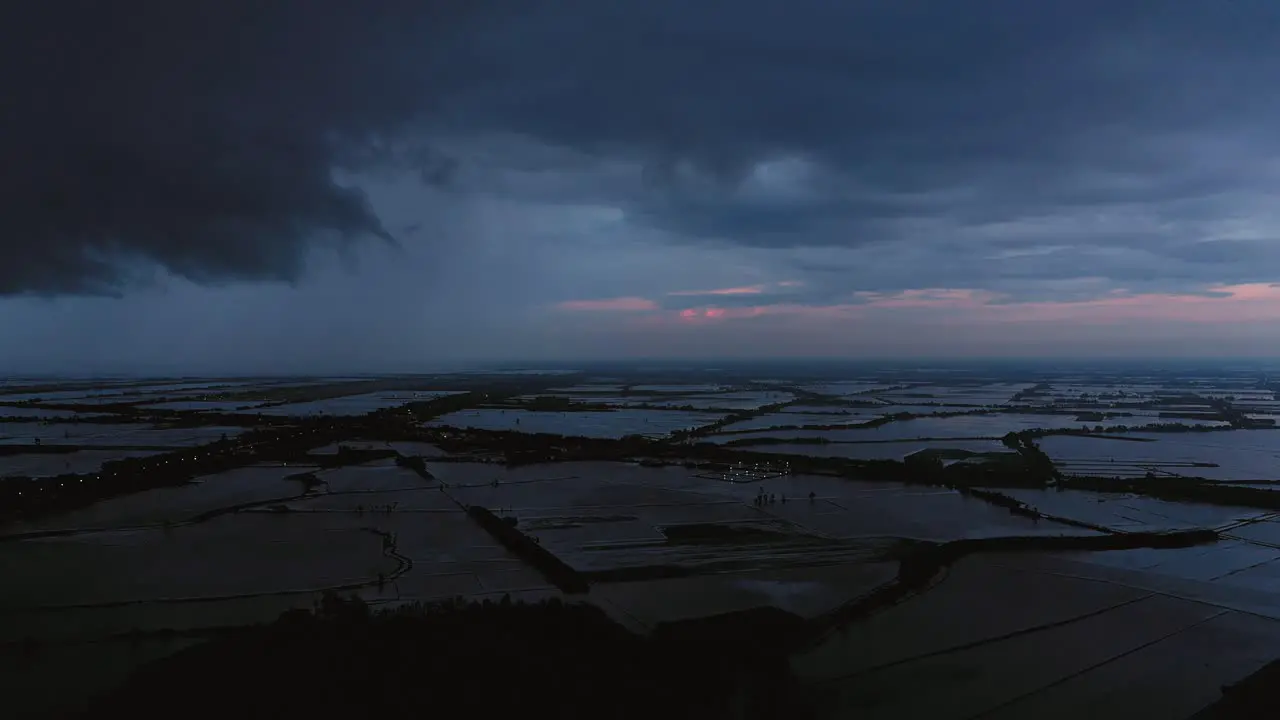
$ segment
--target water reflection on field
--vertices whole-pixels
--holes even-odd
[[[1025,556],[993,557],[963,559],[928,593],[877,614],[833,636],[793,662],[798,672],[809,680],[825,717],[895,718],[906,717],[1080,718],[1188,717],[1218,697],[1221,686],[1253,672],[1272,657],[1280,636],[1280,622],[1209,603],[1175,597],[1089,573],[1088,568]]]
[[[316,470],[315,466],[285,466],[274,465],[246,467],[198,478],[193,482],[173,487],[164,487],[105,500],[71,512],[4,526],[4,534],[83,529],[124,528],[186,521],[202,513],[242,504],[300,495],[304,489],[300,483],[286,479],[292,474]]]
[[[482,409],[450,413],[431,422],[429,426],[471,428],[491,430],[512,430],[527,433],[544,433],[587,437],[616,438],[631,434],[652,434],[663,435],[716,422],[720,419],[720,415],[674,411],[636,409],[604,411],[556,412],[492,409]]]
[[[1264,429],[1162,434],[1152,433],[1129,433],[1119,439],[1082,436],[1053,436],[1040,439],[1037,443],[1065,474],[1120,477],[1139,476],[1147,474],[1201,477],[1214,480],[1265,480],[1280,479],[1280,430]]]
[[[65,537],[0,543],[0,565],[9,569],[0,609],[7,610],[70,605],[147,601],[310,590],[371,580],[395,569],[396,563],[382,554],[381,538],[365,529],[358,518],[318,514],[279,516],[237,513],[189,527],[111,531]]]
[[[745,450],[758,453],[769,453],[868,460],[901,460],[914,453],[926,450],[957,450],[976,453],[1009,453],[1009,449],[997,440],[948,440],[809,444],[797,443],[783,443],[745,446]]]
[[[46,642],[36,657],[6,656],[0,674],[12,708],[34,693],[70,698],[68,671],[91,682],[188,641],[106,641],[127,630],[188,629],[265,621],[292,607],[309,607],[322,588],[348,585],[377,605],[449,597],[556,596],[545,577],[493,540],[464,511],[470,503],[491,508],[571,566],[595,574],[589,599],[640,632],[660,622],[770,604],[810,618],[895,580],[902,541],[1102,533],[1044,519],[1034,520],[945,488],[803,475],[737,484],[710,479],[680,465],[653,468],[625,462],[580,462],[516,467],[460,461],[422,439],[391,441],[354,436],[313,450],[311,463],[330,463],[341,445],[422,456],[439,484],[386,460],[326,471],[314,466],[251,467],[201,478],[200,482],[107,500],[69,514],[1,527],[0,562],[9,571],[0,590],[0,644],[30,636]],[[1184,717],[1272,654],[1280,639],[1280,519],[1262,510],[1156,501],[1122,494],[1030,489],[999,489],[1047,513],[1119,532],[1215,528],[1224,536],[1217,544],[1170,550],[972,555],[945,569],[921,592],[833,635],[796,659],[796,667],[831,717]],[[1010,431],[1221,421],[1161,417],[1161,413],[1216,413],[1220,397],[1241,413],[1277,415],[1280,404],[1255,378],[1179,379],[1065,372],[1035,384],[997,372],[952,374],[918,368],[857,375],[772,380],[765,386],[716,374],[637,376],[606,372],[511,386],[519,401],[543,395],[619,406],[612,412],[559,413],[472,406],[432,424],[606,438],[635,433],[658,436],[720,421],[728,411],[792,402],[780,411],[737,422],[707,442],[771,438],[747,451],[894,461],[923,449],[1007,453],[999,439]],[[0,444],[86,445],[76,453],[0,457],[0,475],[91,471],[108,459],[213,441],[244,428],[169,428],[150,423],[149,408],[191,413],[246,408],[269,415],[351,415],[437,397],[464,385],[451,382],[438,392],[370,392],[369,378],[122,382],[107,388],[33,388],[4,382],[3,403],[38,396],[60,402],[146,405],[128,423],[72,422],[69,411],[0,406],[0,414],[22,419],[0,425]],[[1249,483],[1280,477],[1280,430],[1128,435],[1148,443],[1063,435],[1039,439],[1040,446],[1067,475],[1197,475]],[[776,426],[857,424],[887,413],[969,412],[987,408],[998,412],[894,421],[875,428],[775,431]],[[690,576],[636,582],[633,572],[671,567]],[[724,410],[699,412],[627,408],[639,403]],[[290,474],[313,471],[321,482],[312,493]],[[65,536],[13,539],[13,533],[60,532]],[[229,512],[194,524],[187,522],[220,509]],[[661,450],[679,461],[679,445]],[[827,445],[790,442],[823,437]],[[1125,702],[1144,694],[1141,710]]]

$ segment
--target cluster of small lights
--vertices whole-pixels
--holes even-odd
[[[717,474],[723,479],[733,482],[745,482],[769,479],[783,475],[789,475],[791,471],[789,462],[784,462],[780,468],[772,465],[756,463],[750,466],[740,462],[727,470]]]

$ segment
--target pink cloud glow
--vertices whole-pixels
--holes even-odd
[[[1219,295],[1157,293],[1135,294],[1114,293],[1109,297],[1073,302],[1012,303],[984,308],[994,320],[1034,322],[1083,322],[1105,324],[1125,321],[1144,320],[1195,323],[1231,323],[1280,320],[1280,287],[1265,283],[1215,286],[1207,289]]]
[[[970,308],[984,306],[1000,298],[999,294],[989,291],[974,289],[928,288],[906,290],[890,295],[862,292],[854,294],[866,301],[867,306],[881,308],[916,308],[925,307]]]
[[[745,295],[759,294],[763,293],[765,289],[765,285],[754,285],[750,286],[744,286],[706,290],[678,291],[667,293],[670,296],[722,296]]]
[[[605,311],[620,312],[637,312],[652,311],[658,309],[657,303],[649,299],[638,297],[620,297],[619,298],[588,300],[574,300],[561,302],[556,305],[559,310],[595,312]]]
[[[823,309],[819,306],[805,306],[785,304],[724,308],[720,307],[692,308],[680,310],[676,313],[677,317],[686,322],[713,320],[721,320],[755,318],[767,315],[777,315]]]
[[[667,293],[668,296],[729,296],[758,295],[774,289],[792,289],[804,286],[803,281],[791,280],[777,282],[704,290],[675,291]]]
[[[974,325],[1012,323],[1074,324],[1100,326],[1134,322],[1217,323],[1226,324],[1248,322],[1280,321],[1280,286],[1260,283],[1209,287],[1208,294],[1145,293],[1132,294],[1119,290],[1094,299],[1071,301],[1002,302],[1005,297],[992,291],[968,288],[922,288],[887,294],[854,293],[860,302],[822,305],[779,303],[737,307],[710,306],[663,311],[655,300],[637,297],[560,302],[559,309],[575,311],[628,311],[638,313],[634,321],[649,327],[692,325],[761,318],[778,318],[790,323],[837,323],[878,318],[893,319],[896,313],[908,311],[912,320],[944,322],[949,325]]]
[[[766,314],[786,313],[816,318],[851,318],[900,309],[932,309],[940,311],[963,311],[959,316],[947,314],[948,321],[965,322],[1056,322],[1098,324],[1145,320],[1196,323],[1223,323],[1280,320],[1280,286],[1263,283],[1213,286],[1207,289],[1211,294],[1140,293],[1130,294],[1122,290],[1094,299],[1074,301],[1001,302],[1004,296],[987,290],[934,288],[908,290],[892,294],[856,293],[863,303],[846,305],[772,307]]]

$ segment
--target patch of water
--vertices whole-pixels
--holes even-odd
[[[141,409],[153,409],[157,410],[229,412],[240,411],[251,412],[255,408],[263,404],[262,402],[252,402],[240,400],[177,400],[166,402],[156,403],[138,406]]]
[[[1139,441],[1080,436],[1050,436],[1038,440],[1039,446],[1065,474],[1128,477],[1147,473],[1180,475],[1218,480],[1263,480],[1280,479],[1280,429],[1184,433],[1132,433],[1125,436]]]
[[[814,457],[833,457],[870,460],[901,460],[914,453],[929,449],[950,449],[981,453],[1007,453],[1011,451],[996,440],[939,440],[935,441],[916,441],[868,443],[786,444],[752,445],[741,448],[750,452],[787,454]]]
[[[511,430],[528,433],[546,433],[573,436],[616,438],[631,434],[665,435],[675,431],[703,426],[719,420],[721,416],[677,411],[643,410],[588,411],[584,412],[552,412],[494,409],[483,409],[454,412],[427,423],[428,427],[457,427],[493,430]]]
[[[316,469],[304,466],[276,467],[251,467],[201,477],[195,482],[174,487],[158,488],[101,501],[77,510],[32,521],[11,523],[3,527],[3,533],[8,534],[62,530],[133,527],[188,520],[202,513],[226,507],[301,494],[304,489],[300,483],[286,479],[289,475]]]
[[[361,415],[383,409],[396,407],[412,402],[420,402],[459,393],[461,391],[415,391],[411,392],[382,392],[348,396],[306,402],[302,402],[255,409],[257,413],[274,416],[349,415]]]
[[[6,567],[7,579],[0,593],[0,608],[7,610],[80,604],[286,592],[365,582],[395,570],[398,563],[382,554],[382,538],[366,529],[360,519],[341,514],[268,515],[259,513],[241,513],[186,527],[107,532],[70,537],[0,543],[0,566]]]
[[[46,477],[64,474],[84,474],[95,473],[101,470],[103,464],[110,461],[155,455],[163,451],[129,450],[81,450],[70,453],[40,453],[4,456],[0,456],[0,477]]]
[[[804,426],[808,425],[821,426],[864,423],[872,419],[875,415],[841,414],[832,413],[816,415],[809,415],[797,413],[784,413],[780,412],[767,414],[729,424],[720,429],[723,433],[764,429],[788,426]]]

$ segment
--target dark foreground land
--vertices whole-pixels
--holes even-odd
[[[426,717],[443,712],[467,712],[483,717],[526,716],[569,718],[806,718],[809,714],[786,665],[781,640],[802,621],[781,611],[765,609],[667,626],[646,638],[630,633],[595,607],[552,600],[536,604],[497,602],[413,605],[372,614],[362,601],[329,595],[318,612],[293,611],[269,626],[237,630],[139,670],[129,682],[100,701],[80,718],[139,718]]]
[[[208,641],[142,668],[123,686],[100,698],[81,718],[166,718],[181,706],[185,717],[203,718],[295,716],[317,714],[363,717],[434,712],[447,702],[465,703],[488,716],[528,713],[566,718],[812,718],[831,701],[819,690],[802,684],[793,673],[790,658],[834,631],[867,618],[925,590],[961,558],[985,553],[1077,548],[1083,550],[1191,547],[1218,539],[1214,533],[1195,531],[1149,535],[1010,538],[915,544],[901,549],[897,579],[824,615],[807,620],[771,606],[659,624],[644,636],[622,627],[595,605],[553,599],[537,603],[456,600],[433,604],[409,603],[374,612],[358,597],[326,593],[313,611],[291,610],[269,625],[192,632]],[[1255,680],[1226,693],[1220,720],[1270,716],[1251,714],[1270,694]],[[209,693],[209,678],[217,678],[217,692]]]

